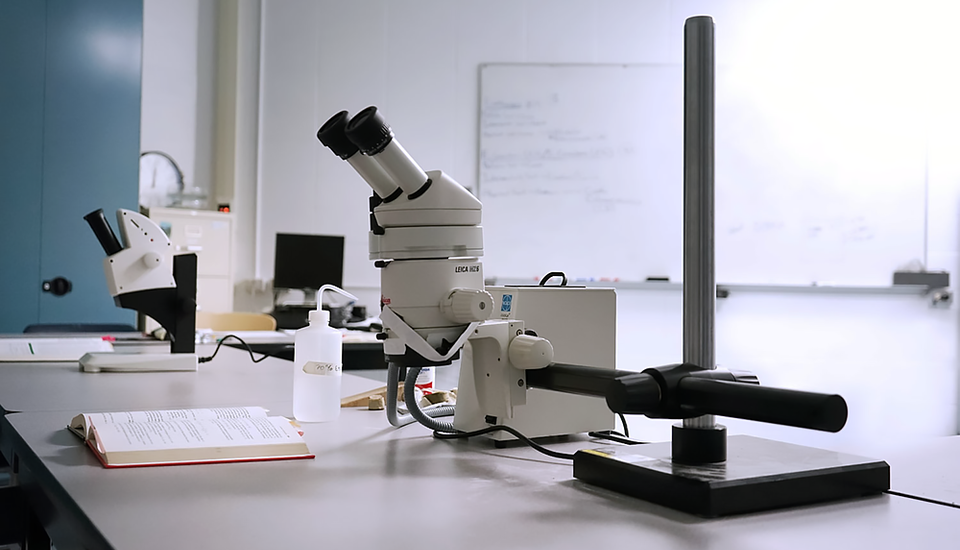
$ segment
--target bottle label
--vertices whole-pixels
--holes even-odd
[[[308,361],[304,365],[302,371],[308,374],[325,375],[342,375],[342,365],[324,362]]]
[[[415,382],[415,386],[421,390],[425,394],[430,394],[434,392],[435,372],[433,367],[423,367],[421,370]]]

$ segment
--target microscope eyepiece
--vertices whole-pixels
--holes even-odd
[[[390,144],[393,139],[394,135],[391,129],[377,111],[376,106],[370,106],[359,112],[346,125],[346,134],[350,141],[358,147],[364,155],[373,156],[379,154]]]
[[[428,187],[430,180],[426,174],[394,137],[392,130],[386,123],[375,106],[370,106],[359,112],[347,124],[345,132],[347,136],[360,150],[365,158],[373,159],[389,177],[394,184],[402,189],[411,200],[419,197]],[[378,193],[385,200],[389,195]]]
[[[343,160],[347,160],[359,150],[358,146],[351,141],[347,136],[345,131],[350,119],[349,114],[345,109],[335,114],[323,124],[317,133],[317,138],[322,144],[330,149]]]
[[[374,106],[369,106],[351,118],[347,111],[338,112],[323,124],[317,134],[318,139],[342,159],[351,164],[385,203],[399,198],[404,191],[411,200],[419,197],[429,188],[430,180],[422,169],[395,139],[392,131]],[[358,150],[363,154],[357,155]]]
[[[356,154],[361,148],[348,136],[347,129],[352,122],[348,112],[344,110],[335,114],[323,124],[317,133],[318,140],[343,160],[347,161],[371,187],[377,196],[385,202],[389,202],[399,197],[402,192],[399,186],[377,161],[365,154]]]
[[[91,212],[84,216],[84,220],[86,220],[100,243],[107,256],[111,256],[119,252],[123,249],[120,243],[105,217],[102,208],[95,211]]]

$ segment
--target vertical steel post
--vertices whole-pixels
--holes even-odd
[[[715,369],[715,303],[716,299],[714,241],[714,134],[715,78],[714,23],[710,16],[695,16],[687,19],[684,26],[684,233],[683,256],[683,361],[707,369]],[[713,414],[683,420],[683,428],[714,428],[715,422]]]

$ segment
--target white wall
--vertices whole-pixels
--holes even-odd
[[[177,0],[170,2],[159,0],[144,0],[144,22],[141,112],[141,151],[160,150],[168,153],[178,162],[187,181],[195,181],[194,168],[196,152],[195,125],[197,106],[197,46],[198,0]]]
[[[689,14],[713,13],[717,22],[718,64],[746,63],[758,70],[789,73],[792,65],[825,65],[836,78],[829,82],[811,82],[808,89],[782,89],[774,91],[796,97],[799,110],[816,106],[826,90],[858,82],[889,85],[889,81],[874,76],[891,66],[929,80],[928,90],[941,90],[939,102],[924,97],[905,100],[941,106],[958,81],[935,65],[952,63],[947,30],[934,27],[950,17],[942,9],[955,7],[949,2],[914,2],[908,8],[885,2],[791,2],[674,0],[582,2],[569,1],[475,2],[365,0],[356,2],[266,2],[264,12],[261,174],[264,191],[260,274],[269,279],[272,269],[272,235],[278,231],[342,232],[347,235],[347,284],[375,287],[378,277],[366,258],[366,220],[355,216],[356,208],[364,208],[368,190],[348,167],[324,150],[312,136],[325,119],[342,108],[355,112],[371,103],[380,106],[402,143],[426,169],[440,168],[471,188],[477,179],[478,64],[486,62],[639,63],[680,63],[682,22]],[[932,144],[942,147],[941,157],[932,149],[928,268],[951,268],[957,261],[951,200],[955,185],[949,179],[951,142],[941,139],[952,126],[949,120],[934,128]],[[898,99],[897,93],[877,86],[872,89],[851,89],[871,104]],[[930,108],[931,122],[942,121],[944,112]],[[827,137],[829,128],[806,138]]]
[[[398,3],[385,1],[321,2],[266,2],[263,20],[263,74],[261,171],[264,190],[262,236],[284,231],[346,234],[345,285],[356,287],[378,287],[378,274],[367,258],[367,219],[364,215],[369,190],[348,166],[331,155],[313,137],[321,124],[341,108],[356,112],[373,103],[382,109],[400,141],[425,169],[442,169],[469,187],[475,184],[477,169],[478,65],[483,62],[656,62],[667,58],[668,2],[465,2],[423,1]],[[260,272],[270,278],[273,243],[264,237]]]
[[[186,187],[199,187],[209,193],[213,176],[213,136],[214,74],[213,67],[215,2],[199,0],[144,0],[144,17],[141,114],[141,151],[158,150],[166,152],[174,158],[183,172]]]

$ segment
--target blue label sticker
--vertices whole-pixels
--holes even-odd
[[[510,312],[512,305],[512,294],[504,294],[502,297],[501,312]]]

